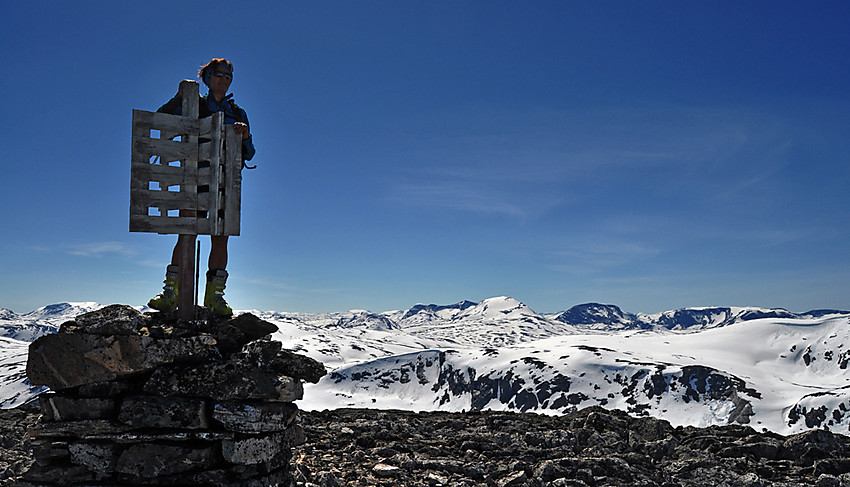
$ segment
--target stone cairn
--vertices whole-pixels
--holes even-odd
[[[35,462],[23,479],[34,485],[123,485],[292,486],[289,468],[292,447],[304,442],[303,428],[297,422],[298,408],[293,402],[303,397],[302,381],[317,382],[325,373],[324,366],[315,360],[283,350],[280,342],[269,340],[276,327],[249,314],[218,321],[212,315],[197,321],[173,321],[159,313],[143,314],[128,306],[112,305],[63,324],[58,333],[40,337],[30,345],[27,372],[30,382],[51,389],[40,396],[41,420],[27,431],[33,438]]]

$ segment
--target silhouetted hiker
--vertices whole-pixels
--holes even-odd
[[[199,118],[204,118],[218,112],[224,112],[225,124],[233,124],[237,134],[242,136],[242,155],[243,161],[251,160],[255,153],[246,112],[233,101],[232,94],[227,94],[233,78],[233,65],[224,58],[215,58],[199,69],[198,76],[209,88],[208,94],[200,97],[199,108]],[[218,315],[227,316],[232,315],[232,310],[223,297],[228,274],[226,268],[228,257],[227,249],[228,235],[211,236],[211,247],[208,260],[207,282],[204,297],[204,305]],[[172,312],[177,308],[179,264],[179,245],[175,245],[171,262],[167,267],[163,291],[149,301],[148,306],[159,311]],[[182,99],[180,92],[156,111],[177,115],[182,115]],[[199,186],[198,192],[210,191],[207,186]]]

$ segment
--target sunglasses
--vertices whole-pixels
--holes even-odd
[[[232,73],[228,72],[216,71],[214,71],[210,73],[213,76],[220,77],[224,77],[230,80],[232,80]]]

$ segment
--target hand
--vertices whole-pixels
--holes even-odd
[[[234,125],[236,134],[241,135],[242,140],[248,140],[251,136],[250,132],[247,124],[240,122],[236,122]]]

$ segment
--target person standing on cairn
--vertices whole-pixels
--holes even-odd
[[[233,101],[233,94],[227,94],[233,79],[233,64],[224,58],[215,58],[199,69],[198,76],[209,89],[209,93],[199,98],[199,118],[204,118],[218,112],[223,112],[225,124],[233,124],[238,135],[242,136],[242,159],[247,162],[253,158],[255,151],[246,112]],[[203,305],[219,316],[231,316],[233,311],[223,297],[228,274],[226,268],[228,257],[228,235],[211,236],[211,246],[208,262],[207,280]],[[149,301],[148,306],[161,312],[172,312],[177,308],[179,264],[179,245],[175,245],[172,256],[171,264],[167,266],[163,291]],[[182,99],[179,93],[158,109],[156,112],[182,115]],[[200,186],[198,192],[210,191],[208,187]]]

